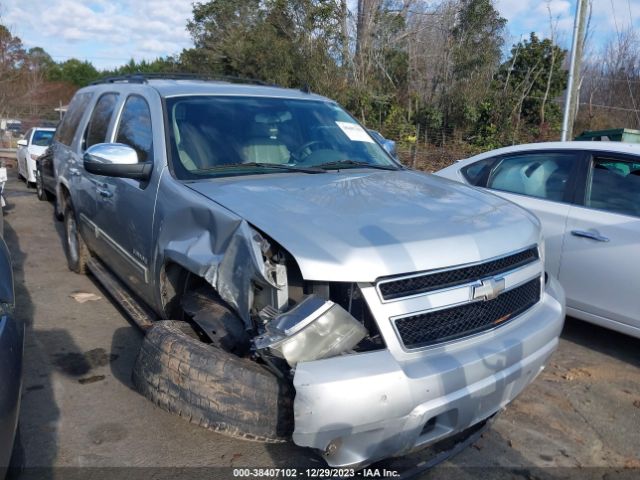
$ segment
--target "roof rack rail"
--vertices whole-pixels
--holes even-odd
[[[247,83],[266,86],[276,86],[278,85],[269,84],[260,80],[236,76],[222,75],[209,75],[193,73],[150,73],[136,72],[136,73],[112,76],[107,76],[94,81],[89,85],[95,85],[109,83],[148,83],[148,80],[158,79],[179,80],[195,80],[224,81],[234,83]]]

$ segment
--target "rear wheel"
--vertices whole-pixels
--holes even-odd
[[[69,269],[79,274],[85,274],[87,270],[87,262],[90,256],[86,245],[79,232],[75,212],[70,202],[67,202],[64,214],[65,236],[65,251]]]

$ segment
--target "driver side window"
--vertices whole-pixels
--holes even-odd
[[[138,95],[130,95],[127,99],[123,108],[118,127],[115,142],[122,143],[130,146],[137,152],[139,162],[153,162],[153,140],[151,116],[149,107],[145,99]]]
[[[85,131],[82,148],[83,150],[87,149],[93,145],[106,142],[107,131],[118,99],[118,94],[114,93],[104,93],[97,101],[88,124]]]

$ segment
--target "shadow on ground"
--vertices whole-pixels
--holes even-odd
[[[562,335],[563,339],[609,356],[638,367],[640,367],[640,339],[619,333],[593,324],[569,317],[567,317]]]
[[[4,237],[12,256],[16,298],[16,316],[25,322],[26,330],[24,356],[24,379],[20,417],[20,440],[15,448],[22,450],[21,458],[23,465],[14,465],[15,469],[11,471],[10,478],[17,478],[21,472],[22,467],[29,466],[31,458],[30,452],[38,451],[38,464],[43,465],[53,465],[57,454],[57,423],[60,412],[55,400],[52,378],[52,368],[42,344],[47,341],[41,336],[47,332],[38,332],[33,323],[34,313],[34,304],[24,282],[24,266],[27,256],[21,247],[19,239],[13,227],[15,211],[10,209],[5,218]],[[10,191],[7,201],[11,206]]]

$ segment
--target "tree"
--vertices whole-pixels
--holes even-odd
[[[0,68],[2,73],[19,70],[24,61],[26,53],[20,38],[11,34],[11,33],[5,26],[0,24]]]
[[[511,129],[511,140],[515,142],[519,136],[521,124],[526,124],[540,135],[542,130],[555,130],[559,129],[560,109],[557,103],[551,103],[544,109],[540,108],[547,99],[559,97],[566,87],[567,79],[567,72],[562,69],[562,64],[567,52],[553,43],[551,39],[540,39],[535,33],[531,33],[529,39],[524,40],[513,46],[510,58],[502,64],[498,77],[498,85],[496,90],[497,104],[504,118],[510,118],[514,125]],[[505,109],[509,111],[505,116]]]
[[[101,76],[91,62],[83,61],[73,58],[62,63],[56,64],[55,68],[50,69],[49,80],[67,82],[80,87],[84,87]]]
[[[445,89],[443,110],[445,114],[446,123],[459,127],[465,127],[477,121],[479,107],[486,99],[491,87],[493,78],[500,65],[504,41],[503,36],[507,21],[496,10],[491,0],[462,0],[451,33],[452,42],[450,72],[448,80],[445,84]]]
[[[5,26],[0,24],[0,117],[5,117],[15,102],[16,97],[24,88],[23,82],[21,82],[22,70],[26,53],[22,43],[19,37],[13,35]]]
[[[161,57],[151,61],[143,60],[137,63],[133,58],[126,64],[111,70],[106,70],[100,73],[104,76],[113,76],[140,73],[169,73],[174,72],[178,73],[183,72],[179,60],[171,56]]]
[[[213,0],[193,5],[193,19],[187,24],[196,48],[184,51],[180,60],[190,70],[206,73],[254,78],[286,86],[299,87],[308,85],[316,91],[327,92],[335,87],[336,74],[339,68],[338,60],[343,52],[341,42],[343,29],[340,2],[333,0]]]

